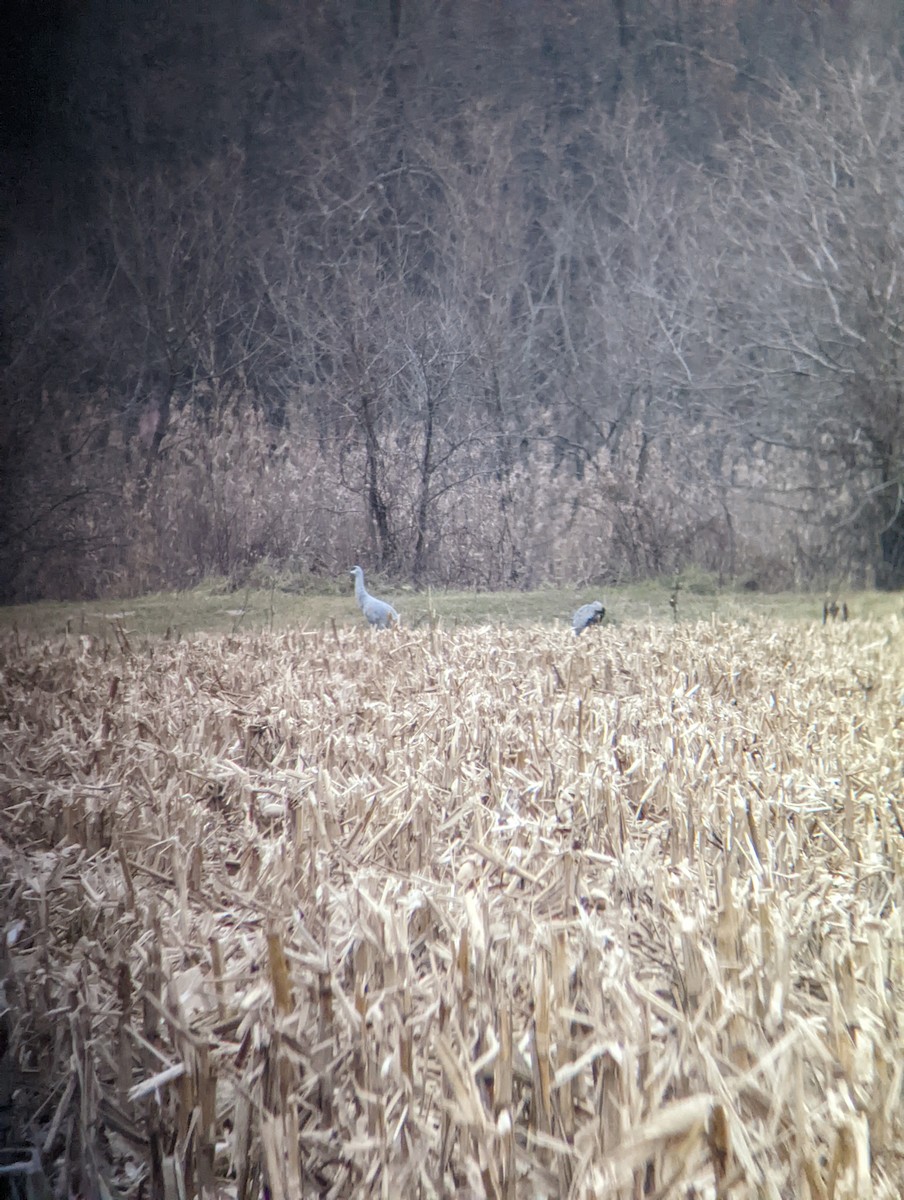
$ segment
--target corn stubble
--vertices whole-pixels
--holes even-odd
[[[734,623],[600,629],[582,640],[549,628],[397,631],[381,636],[362,629],[161,641],[1,641],[3,818],[0,845],[6,1014],[0,1017],[15,1088],[7,1106],[19,1140],[36,1137],[46,1173],[62,1191],[122,1189],[149,1197],[359,1196],[889,1198],[904,1195],[902,872],[902,622],[894,617],[832,628]]]

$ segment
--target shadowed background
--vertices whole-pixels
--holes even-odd
[[[358,561],[402,583],[495,588],[614,583],[691,567],[754,587],[900,585],[904,577],[902,490],[900,142],[904,117],[899,6],[889,3],[644,2],[354,3],[105,4],[93,1],[38,6],[16,2],[2,51],[3,301],[0,432],[0,599],[128,596],[221,575],[239,586],[260,570],[323,579]]]

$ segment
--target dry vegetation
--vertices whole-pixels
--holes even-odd
[[[831,626],[726,622],[605,628],[579,639],[552,628],[293,632],[108,644],[87,636],[50,642],[3,635],[0,866],[5,981],[0,1040],[12,1071],[0,1108],[39,1181],[39,1160],[58,1195],[255,1196],[465,1196],[897,1198],[904,1192],[902,1085],[904,1003],[901,620],[895,615]]]

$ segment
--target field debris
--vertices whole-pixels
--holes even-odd
[[[142,641],[127,637],[0,638],[0,931],[0,1153],[59,1195],[271,1197],[438,1196],[897,1200],[904,1192],[904,894],[902,621],[896,617],[805,625],[757,621],[598,628],[593,640],[550,628],[415,628],[373,642],[351,628]]]

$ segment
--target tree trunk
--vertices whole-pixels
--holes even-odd
[[[880,535],[879,542],[880,553],[876,576],[876,586],[883,590],[896,590],[904,588],[904,509],[898,497],[899,502],[895,513]]]
[[[415,585],[419,584],[424,570],[426,554],[426,543],[430,498],[430,485],[433,471],[432,456],[434,436],[434,413],[435,401],[428,389],[424,427],[424,445],[420,468],[420,485],[416,516],[416,537],[412,575]]]
[[[395,541],[389,524],[389,510],[380,485],[381,467],[381,450],[375,428],[371,397],[362,392],[361,401],[361,413],[365,436],[366,460],[365,478],[368,515],[376,542],[376,557],[379,568],[394,564],[396,556]]]

